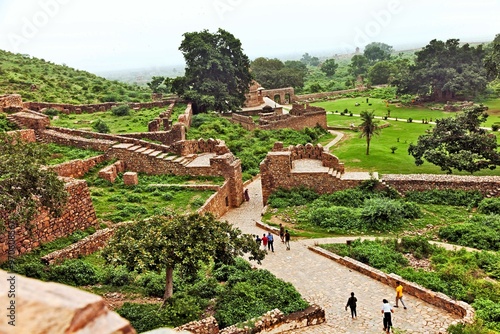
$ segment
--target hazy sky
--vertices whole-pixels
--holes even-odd
[[[500,31],[500,0],[422,0],[418,1],[402,0],[353,0],[341,1],[311,0],[307,1],[281,0],[200,0],[166,1],[146,0],[139,1],[94,0],[0,0],[0,49],[27,54],[57,63],[94,72],[135,68],[183,64],[183,57],[178,48],[182,40],[182,33],[207,29],[214,32],[220,27],[230,32],[242,41],[244,52],[252,59],[261,56],[270,57],[293,54],[329,55],[353,52],[356,46],[362,48],[371,41],[383,42],[394,46],[398,49],[418,45],[423,46],[433,39],[459,38],[463,41],[491,41]]]

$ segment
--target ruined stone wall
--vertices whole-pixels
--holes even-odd
[[[159,142],[165,145],[169,146],[175,143],[175,142],[185,140],[186,136],[185,127],[183,124],[176,124],[168,131],[143,132],[139,133],[129,133],[121,135],[116,136],[122,137],[140,139],[144,139]]]
[[[285,87],[287,88],[271,89],[266,89],[262,91],[262,95],[268,97],[273,100],[276,95],[280,95],[280,102],[278,103],[285,104],[292,104],[296,99],[295,93],[293,87]],[[287,93],[289,96],[289,100],[287,101],[286,97]]]
[[[14,300],[16,308],[15,313],[15,327],[11,326],[6,318],[0,322],[0,333],[26,333],[33,334],[56,333],[136,334],[135,330],[126,319],[120,317],[117,313],[109,311],[103,298],[85,291],[62,284],[41,281],[10,273],[0,270],[0,279],[3,284],[13,277],[17,292]],[[2,300],[8,303],[6,293]]]
[[[0,95],[0,112],[5,112],[9,113],[14,112],[18,112],[24,109],[24,108],[21,95],[17,94],[8,94],[6,95]]]
[[[178,123],[180,123],[184,125],[187,129],[189,129],[191,125],[193,115],[192,104],[190,103],[188,103],[184,113],[178,116]]]
[[[471,191],[480,191],[484,196],[488,195],[493,196],[500,196],[499,190],[500,188],[500,176],[470,176],[448,175],[424,174],[385,174],[382,179],[384,183],[394,188],[403,194],[409,191],[448,190],[449,189]]]
[[[307,127],[311,128],[317,125],[321,126],[322,128],[327,129],[326,111],[322,111],[310,112],[305,114],[301,116],[295,116],[286,118],[286,119],[268,122],[267,124],[259,125],[259,128],[265,130],[275,130],[284,128],[288,128],[296,130],[301,130]]]
[[[89,227],[97,227],[98,223],[94,208],[91,199],[89,190],[86,181],[66,178],[65,188],[68,193],[68,200],[61,217],[51,217],[47,210],[42,209],[41,213],[30,223],[34,228],[30,231],[24,226],[16,228],[15,233],[15,256],[26,253],[40,246],[40,244],[49,242],[59,238],[67,236],[78,230],[83,230]],[[0,237],[0,261],[6,261],[8,252],[8,233],[3,233]]]
[[[223,186],[219,187],[216,192],[209,198],[201,208],[197,210],[197,213],[202,214],[209,213],[213,214],[217,218],[219,218],[229,211],[230,207],[230,203],[231,189],[229,181],[226,181]]]
[[[123,103],[111,102],[95,104],[80,105],[64,104],[60,103],[38,102],[24,102],[24,108],[36,111],[40,111],[46,108],[52,108],[58,110],[63,113],[67,114],[71,114],[90,113],[107,111],[116,106],[122,105]],[[131,108],[136,110],[141,109],[148,109],[158,107],[163,107],[169,105],[172,101],[154,101],[156,102],[132,103],[127,103]]]
[[[90,149],[103,152],[116,143],[116,141],[112,140],[94,138],[76,137],[78,136],[62,132],[58,130],[54,130],[48,129],[49,130],[38,131],[38,135],[41,141],[47,143],[53,143],[66,146],[70,146],[79,148],[84,149]]]
[[[92,157],[87,159],[81,160],[74,160],[56,165],[52,166],[48,166],[47,168],[55,172],[62,177],[81,178],[91,169],[98,164],[106,160],[105,155],[98,155],[100,156]]]
[[[243,128],[250,131],[254,130],[257,126],[254,121],[252,117],[248,116],[241,115],[233,113],[232,112],[230,121],[233,123],[242,125]]]
[[[36,142],[36,138],[35,131],[32,129],[23,129],[25,130],[8,131],[7,134],[12,136],[15,137],[19,136],[20,139],[25,142],[30,143]]]
[[[428,303],[461,317],[463,322],[468,323],[472,323],[474,319],[474,309],[468,304],[464,302],[454,300],[444,294],[435,292],[425,288],[415,283],[405,280],[394,274],[387,274],[381,271],[371,267],[363,263],[348,257],[343,257],[319,247],[313,247],[309,246],[309,249],[338,263],[361,273],[384,284],[391,286],[395,288],[398,281],[403,283],[405,293],[416,297]]]
[[[28,110],[24,110],[7,116],[7,119],[22,128],[26,128],[33,129],[37,130],[46,128],[50,125],[50,121],[49,117],[43,114]]]
[[[204,153],[213,153],[221,155],[223,154],[230,153],[224,141],[216,139],[210,139],[206,140],[201,138],[197,140],[187,140],[179,141],[173,144],[170,148],[170,152],[171,152],[177,155],[184,156],[195,154]]]

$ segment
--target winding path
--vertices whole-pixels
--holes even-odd
[[[317,304],[325,309],[327,322],[321,325],[289,332],[290,333],[325,334],[346,333],[382,333],[382,317],[380,310],[383,297],[393,303],[395,294],[394,289],[357,272],[351,270],[308,250],[307,246],[313,244],[319,240],[291,240],[291,250],[287,251],[282,243],[276,237],[274,253],[269,253],[260,266],[254,263],[256,267],[267,269],[280,278],[293,284],[308,302]],[[446,333],[446,327],[459,319],[455,316],[409,295],[405,295],[404,299],[408,309],[397,308],[393,316],[393,324],[406,333]],[[262,235],[265,231],[257,227],[255,221],[261,220],[261,213],[263,209],[260,177],[247,186],[251,200],[243,203],[239,208],[233,209],[221,218],[228,221],[246,233]],[[355,292],[358,302],[358,316],[357,320],[352,320],[349,311],[345,311],[344,307],[351,291]]]

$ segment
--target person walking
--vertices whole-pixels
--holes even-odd
[[[400,301],[406,311],[407,308],[404,303],[403,300],[403,287],[399,281],[397,281],[396,284],[397,285],[396,290],[396,296],[395,305],[394,307],[398,308],[398,302]]]
[[[280,225],[280,230],[279,234],[281,239],[282,244],[283,243],[285,242],[284,238],[285,230],[281,222]]]
[[[385,331],[390,334],[390,330],[393,325],[392,322],[392,317],[391,313],[394,313],[394,311],[388,301],[389,300],[383,299],[383,303],[381,311],[383,315],[383,321],[384,331]]]
[[[258,234],[256,236],[255,242],[256,240],[256,242],[260,249],[260,247],[262,239],[260,238]]]
[[[261,239],[263,247],[264,245],[264,251],[266,248],[268,243],[268,239],[265,233],[264,233],[262,238]]]
[[[284,235],[285,241],[286,250],[290,250],[290,234],[288,230],[286,230]]]
[[[354,292],[351,292],[351,297],[349,297],[346,305],[345,308],[346,312],[348,306],[350,307],[352,319],[356,319],[357,318],[356,307],[357,299],[354,295]]]
[[[270,231],[267,236],[268,250],[272,250],[270,251],[274,252],[274,248],[273,244],[274,242],[274,238]]]

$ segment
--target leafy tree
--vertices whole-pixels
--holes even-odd
[[[61,214],[67,199],[67,193],[64,188],[64,182],[60,180],[54,172],[40,167],[47,163],[49,155],[45,147],[39,144],[23,142],[19,137],[9,135],[5,133],[0,133],[0,230],[7,228],[12,229],[23,224],[27,226],[42,206],[49,209],[52,214],[57,215]]]
[[[375,63],[379,61],[387,60],[390,58],[391,54],[393,51],[393,47],[384,43],[377,42],[373,42],[365,46],[364,52],[363,54],[371,63]]]
[[[172,88],[172,83],[173,79],[167,77],[159,76],[153,76],[151,81],[147,83],[147,86],[151,89],[153,93],[170,93]]]
[[[480,128],[480,124],[484,122],[488,116],[484,111],[484,108],[472,108],[453,118],[438,119],[432,133],[420,136],[416,145],[410,144],[408,151],[415,159],[416,166],[423,165],[424,159],[433,164],[437,165],[444,171],[452,174],[452,169],[473,173],[485,168],[494,169],[500,164],[500,155],[497,150],[498,146],[496,136]]]
[[[367,144],[366,151],[366,155],[369,155],[369,149],[371,140],[374,135],[379,134],[380,130],[378,123],[374,118],[374,111],[361,111],[360,116],[362,122],[359,127],[361,133],[360,137],[362,138],[365,137]]]
[[[252,62],[250,66],[252,73],[257,81],[266,89],[271,89],[287,87],[293,87],[296,89],[301,89],[304,85],[304,79],[307,74],[307,66],[298,61],[287,61],[284,63],[280,60],[275,58],[271,59],[260,57]]]
[[[381,61],[379,62],[378,62],[374,65],[368,70],[368,78],[372,84],[376,85],[383,84],[387,84],[389,81],[393,68],[391,62],[387,61]]]
[[[245,102],[245,94],[248,90],[252,77],[249,70],[250,62],[248,58],[243,52],[240,40],[236,38],[230,33],[220,28],[216,33],[210,33],[207,29],[199,32],[184,33],[184,38],[179,48],[185,58],[186,66],[184,86],[182,90],[185,98],[193,101],[196,112],[203,112],[209,109],[220,111],[238,110]]]
[[[488,52],[485,58],[485,66],[487,70],[488,74],[490,78],[500,78],[500,34],[497,34],[491,45],[491,49]]]
[[[486,70],[483,64],[484,55],[485,53],[481,45],[476,48],[470,47],[467,43],[460,47],[458,39],[451,39],[445,42],[433,40],[422,50],[416,53],[415,65],[410,67],[410,79],[407,86],[398,86],[399,93],[410,93],[430,96],[435,100],[441,101],[453,99],[458,95],[473,97],[484,91],[487,83],[486,76]]]
[[[338,67],[338,65],[335,61],[335,59],[327,59],[321,66],[321,71],[325,73],[328,76],[333,76],[335,73]]]
[[[158,271],[166,269],[166,281],[164,297],[164,301],[173,296],[173,268],[179,265],[182,272],[193,275],[199,268],[202,262],[206,262],[212,259],[224,263],[232,263],[236,257],[250,252],[250,260],[261,261],[264,257],[265,252],[261,250],[250,235],[242,235],[240,230],[232,227],[229,223],[219,221],[210,215],[185,215],[157,216],[128,225],[119,229],[109,243],[103,254],[107,262],[116,265],[125,265],[130,271],[135,270],[142,272],[151,270]]]
[[[348,66],[348,71],[350,75],[354,77],[355,80],[358,76],[362,76],[362,77],[366,76],[367,70],[368,72],[369,63],[368,59],[362,55],[356,55],[351,58],[351,62]]]

